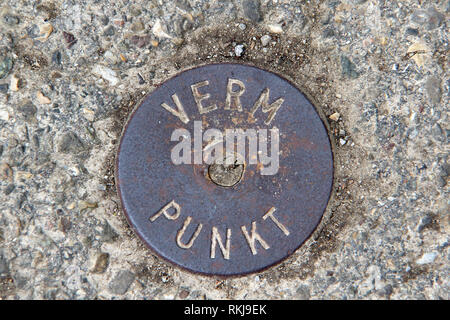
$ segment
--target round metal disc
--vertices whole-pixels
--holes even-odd
[[[329,200],[333,178],[333,157],[327,130],[311,102],[290,82],[276,74],[251,66],[236,64],[211,64],[184,71],[165,82],[149,94],[128,120],[121,139],[116,164],[116,182],[124,213],[133,229],[152,251],[171,262],[190,271],[203,274],[226,276],[247,274],[261,270],[280,262],[294,252],[312,233],[320,221]],[[228,129],[254,130],[258,144],[258,153],[240,163],[222,164],[218,163],[206,164],[202,155],[208,144],[203,135],[208,129],[216,129],[224,133]],[[191,141],[192,153],[176,152],[185,141]],[[175,164],[172,157],[183,154],[187,163]],[[267,149],[266,158],[262,157],[260,148],[265,142]],[[278,153],[275,144],[275,133],[279,134]],[[269,138],[265,140],[259,134],[265,130]],[[250,137],[245,148],[250,155]]]

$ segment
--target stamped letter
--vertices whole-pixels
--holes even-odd
[[[241,229],[248,243],[250,248],[253,255],[257,255],[257,251],[255,247],[255,241],[257,240],[262,246],[266,250],[270,248],[270,247],[262,238],[256,231],[256,222],[252,222],[251,236],[249,235],[245,226],[241,226]]]
[[[263,220],[265,220],[269,217],[277,226],[286,236],[289,236],[290,233],[288,229],[275,218],[273,214],[277,208],[273,207],[263,216]]]
[[[205,86],[209,85],[209,82],[210,81],[207,80],[191,85],[191,89],[193,94],[194,100],[195,100],[200,114],[204,114],[214,110],[218,108],[216,104],[214,104],[208,107],[203,107],[202,102],[202,101],[207,99],[211,96],[210,95],[209,93],[205,94],[201,94],[198,89]]]
[[[224,109],[227,110],[231,110],[231,105],[234,100],[234,102],[235,106],[238,111],[242,111],[242,105],[240,100],[240,96],[245,92],[245,87],[243,82],[239,80],[235,79],[228,79],[227,89],[226,100]],[[239,90],[237,91],[233,91],[233,84],[235,84],[239,86]]]
[[[181,239],[185,232],[193,217],[189,216],[188,216],[184,222],[183,227],[178,231],[176,239],[177,244],[180,248],[184,249],[188,249],[191,247],[201,231],[203,226],[202,224],[199,224],[196,229],[196,230],[191,238],[187,244],[182,243]]]
[[[265,88],[258,99],[255,103],[251,111],[251,114],[254,115],[254,114],[259,107],[262,106],[262,111],[265,113],[269,112],[269,115],[265,122],[268,126],[275,116],[278,110],[281,106],[284,101],[284,98],[280,98],[271,104],[268,103],[269,100],[270,90],[269,88]]]
[[[231,229],[227,229],[226,242],[226,247],[223,246],[222,240],[220,235],[216,227],[212,227],[211,253],[210,255],[211,259],[215,259],[216,244],[218,243],[224,257],[224,259],[229,260],[230,256],[231,240]]]
[[[189,119],[177,95],[173,93],[172,98],[172,99],[175,104],[176,105],[178,110],[176,110],[171,107],[165,103],[162,103],[161,106],[169,112],[180,119],[183,123],[187,124],[189,121]]]
[[[167,219],[171,220],[175,220],[179,217],[181,210],[181,208],[179,204],[178,204],[173,200],[165,206],[157,213],[150,218],[150,221],[153,222],[159,217],[163,214]],[[172,214],[169,214],[168,210],[169,208],[172,208],[176,211]]]

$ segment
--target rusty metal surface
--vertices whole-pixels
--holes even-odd
[[[302,93],[288,81],[277,75],[251,66],[236,64],[212,64],[185,71],[168,80],[147,96],[129,119],[122,136],[116,162],[116,182],[124,213],[133,229],[154,253],[181,267],[193,272],[211,275],[228,276],[246,274],[262,270],[281,261],[294,252],[311,234],[318,225],[329,200],[333,178],[333,158],[327,131],[314,107]],[[247,165],[239,183],[230,187],[223,187],[208,179],[208,164],[186,164],[174,165],[171,160],[171,150],[177,142],[171,141],[171,134],[175,128],[185,128],[192,133],[195,119],[203,122],[203,130],[212,127],[222,130],[228,128],[278,128],[280,132],[280,153],[279,172],[274,175],[261,175],[258,166]],[[262,113],[260,108],[252,117],[250,110],[265,88],[270,88],[270,103],[283,96],[284,101],[269,126],[265,124],[268,113]],[[241,97],[242,111],[224,109],[229,78],[241,80],[245,85],[245,92]],[[200,115],[190,85],[209,80],[209,85],[201,88],[202,94],[209,93],[210,97],[204,100],[205,107],[216,102],[218,109]],[[176,92],[189,118],[189,123],[183,123],[180,119],[161,107],[162,102],[176,107],[171,97]],[[161,215],[153,221],[149,220],[171,201],[175,201],[180,207],[179,216],[173,220]],[[211,257],[213,227],[217,230],[225,247],[229,228],[229,256],[226,260],[217,241],[215,256]],[[189,222],[181,238],[182,243],[188,243],[201,223],[201,230],[190,248],[182,248],[177,243],[177,236],[190,216]],[[242,227],[251,235],[252,225],[266,244],[266,249],[260,241],[255,240],[253,253]],[[275,208],[272,214],[285,229],[280,228],[271,217],[262,218],[271,208]],[[176,211],[172,208],[168,213],[175,216]]]

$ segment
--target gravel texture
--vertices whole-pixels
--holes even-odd
[[[419,299],[449,299],[449,217],[448,110],[450,81],[448,67],[448,21],[450,1],[318,0],[307,1],[261,0],[208,1],[204,0],[149,1],[59,0],[28,1],[4,0],[0,3],[0,299]],[[259,274],[225,280],[194,275],[178,269],[150,253],[130,229],[122,215],[114,184],[114,161],[117,144],[125,119],[136,103],[159,83],[183,69],[197,65],[221,61],[245,62],[282,74],[297,84],[315,103],[328,120],[335,153],[335,189],[322,223],[311,239],[283,263]]]

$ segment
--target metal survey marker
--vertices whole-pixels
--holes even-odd
[[[285,259],[304,243],[320,222],[330,196],[333,180],[333,155],[327,131],[314,106],[292,83],[276,74],[252,66],[226,63],[206,65],[184,71],[164,82],[145,98],[131,115],[123,131],[116,161],[116,183],[124,213],[133,229],[152,251],[175,265],[196,273],[221,276],[241,275],[263,270]]]

